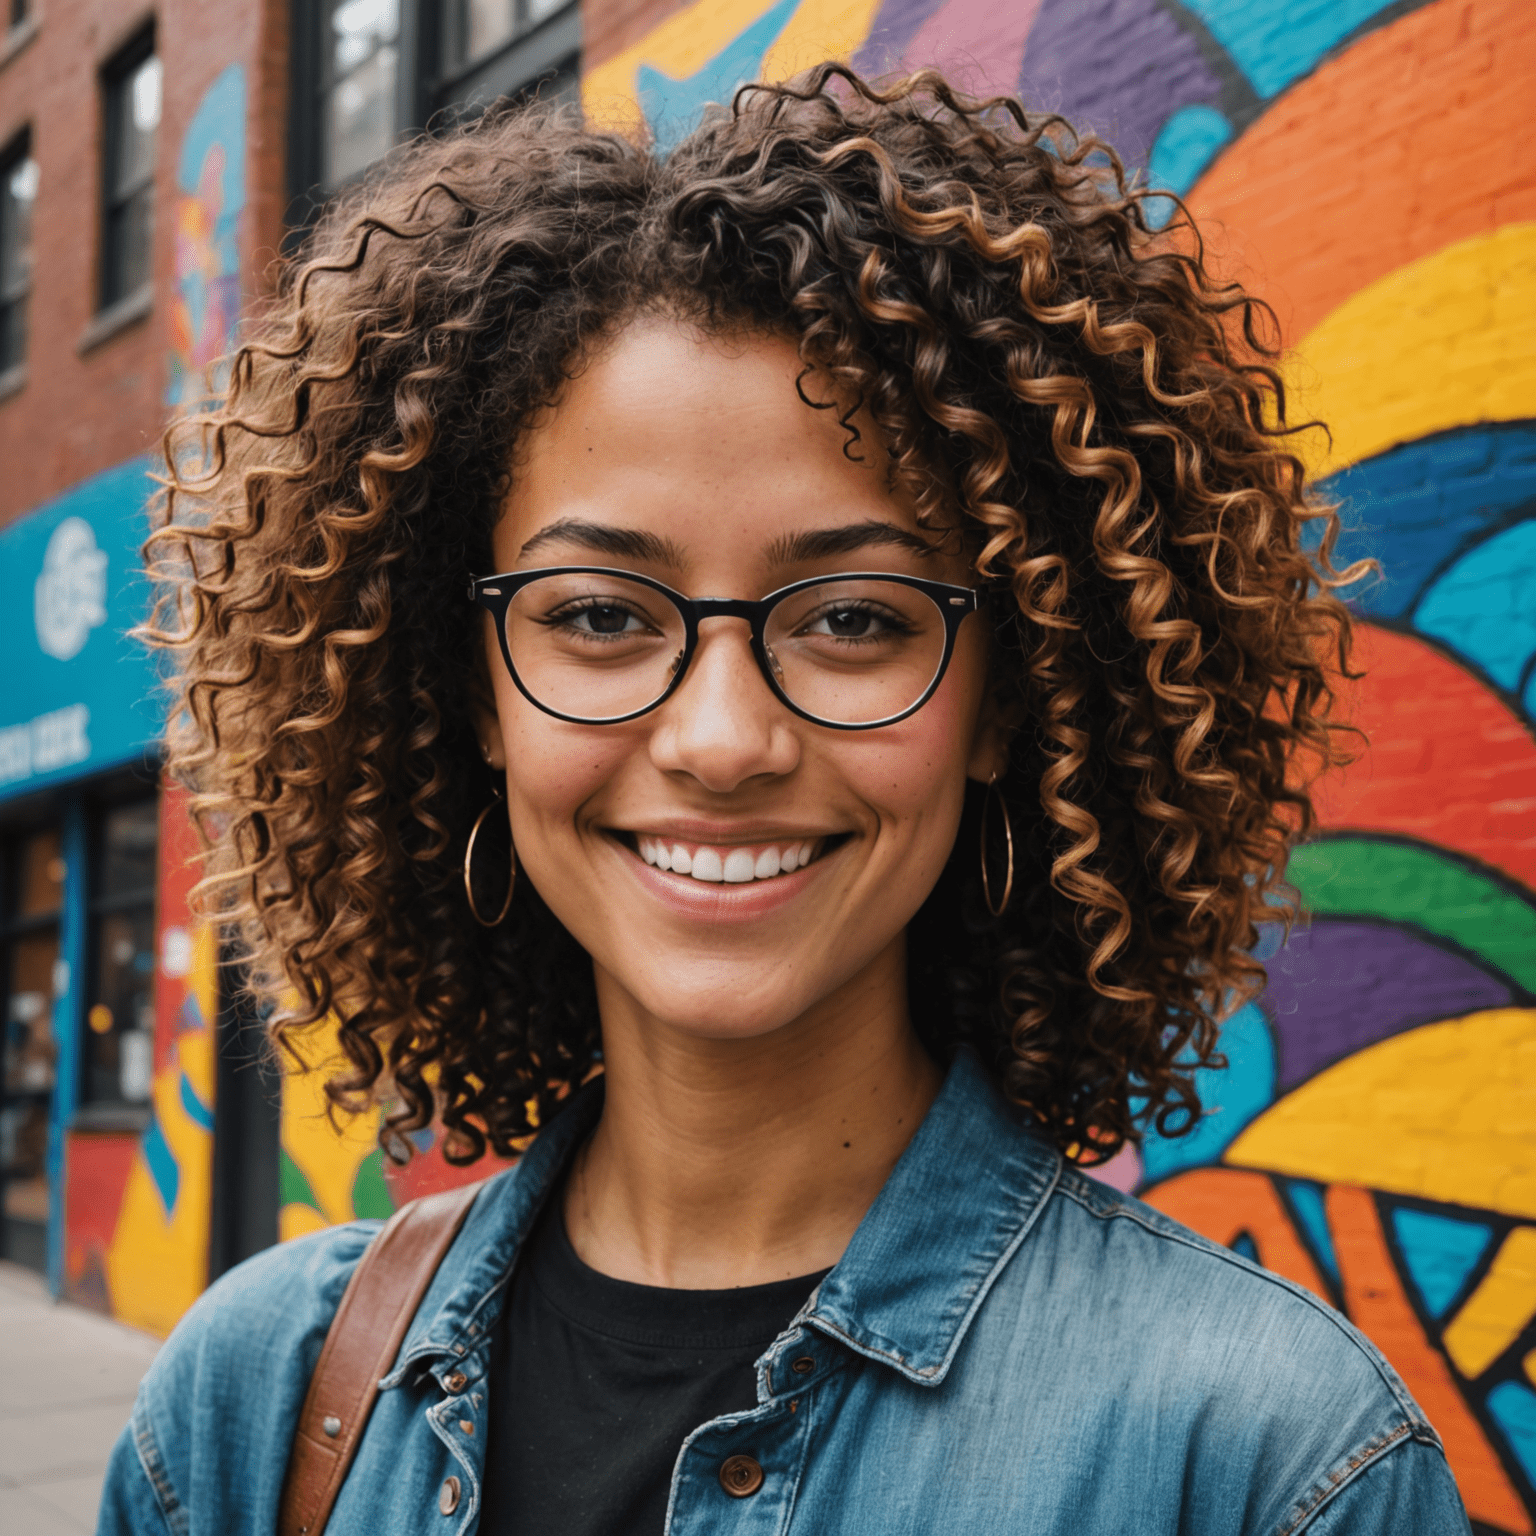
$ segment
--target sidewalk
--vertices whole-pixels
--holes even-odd
[[[110,1450],[129,1416],[138,1382],[159,1348],[157,1339],[81,1308],[51,1301],[41,1277],[16,1265],[0,1261],[0,1532],[7,1536],[88,1536],[93,1530],[102,1477]]]

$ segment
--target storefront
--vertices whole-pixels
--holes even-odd
[[[147,464],[137,459],[93,478],[0,532],[0,625],[7,675],[0,693],[0,983],[4,986],[6,1031],[0,1121],[4,1255],[47,1272],[56,1290],[65,1286],[68,1177],[71,1141],[90,1136],[133,1147],[152,1124],[158,971],[188,973],[191,959],[186,921],[156,924],[163,837],[156,740],[162,708],[154,660],[128,633],[146,612],[148,592],[137,552],[146,530]]]

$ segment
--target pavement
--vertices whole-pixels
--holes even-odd
[[[158,1339],[72,1304],[52,1301],[39,1274],[0,1260],[0,1536],[89,1536],[93,1533],[103,1474],[111,1449],[129,1416],[138,1384],[160,1345]]]

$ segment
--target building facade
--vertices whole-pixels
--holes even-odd
[[[1385,575],[1355,593],[1366,674],[1352,703],[1372,749],[1324,789],[1324,830],[1292,863],[1311,920],[1269,953],[1269,992],[1226,1026],[1227,1069],[1205,1084],[1210,1112],[1191,1135],[1126,1152],[1105,1176],[1324,1296],[1379,1342],[1439,1426],[1478,1530],[1530,1534],[1536,1526],[1536,166],[1516,146],[1536,71],[1536,13],[1518,0],[737,0],[308,0],[224,8],[167,0],[122,25],[123,7],[84,0],[13,0],[0,80],[0,566],[10,672],[0,692],[0,964],[8,1002],[3,1133],[5,1251],[48,1268],[58,1289],[163,1332],[213,1273],[267,1241],[367,1213],[452,1177],[431,1146],[402,1173],[383,1167],[368,1122],[332,1129],[313,1078],[264,1077],[210,939],[186,917],[196,851],[178,797],[157,785],[155,672],[124,636],[145,597],[132,575],[150,459],[166,406],[202,397],[241,305],[259,295],[267,260],[333,191],[406,134],[532,87],[579,94],[592,118],[669,142],[738,85],[836,56],[874,74],[936,63],[974,92],[1008,91],[1105,135],[1152,185],[1184,194],[1222,264],[1272,302],[1283,326],[1291,386],[1333,432],[1310,446],[1314,475],[1346,505],[1346,555],[1375,554]]]

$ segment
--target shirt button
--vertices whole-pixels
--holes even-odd
[[[449,1476],[444,1481],[439,1491],[438,1507],[442,1515],[447,1516],[453,1514],[459,1504],[461,1487],[459,1479],[455,1476]]]
[[[764,1483],[764,1472],[758,1461],[753,1457],[742,1454],[736,1454],[729,1457],[721,1464],[718,1475],[721,1486],[728,1495],[737,1498],[744,1498],[756,1493]]]
[[[451,1392],[456,1394],[462,1391],[467,1384],[467,1375],[460,1371],[454,1371],[445,1377],[444,1386]]]
[[[815,1361],[813,1357],[804,1356],[796,1359],[791,1363],[791,1370],[797,1374],[805,1375],[811,1373],[815,1368]]]

